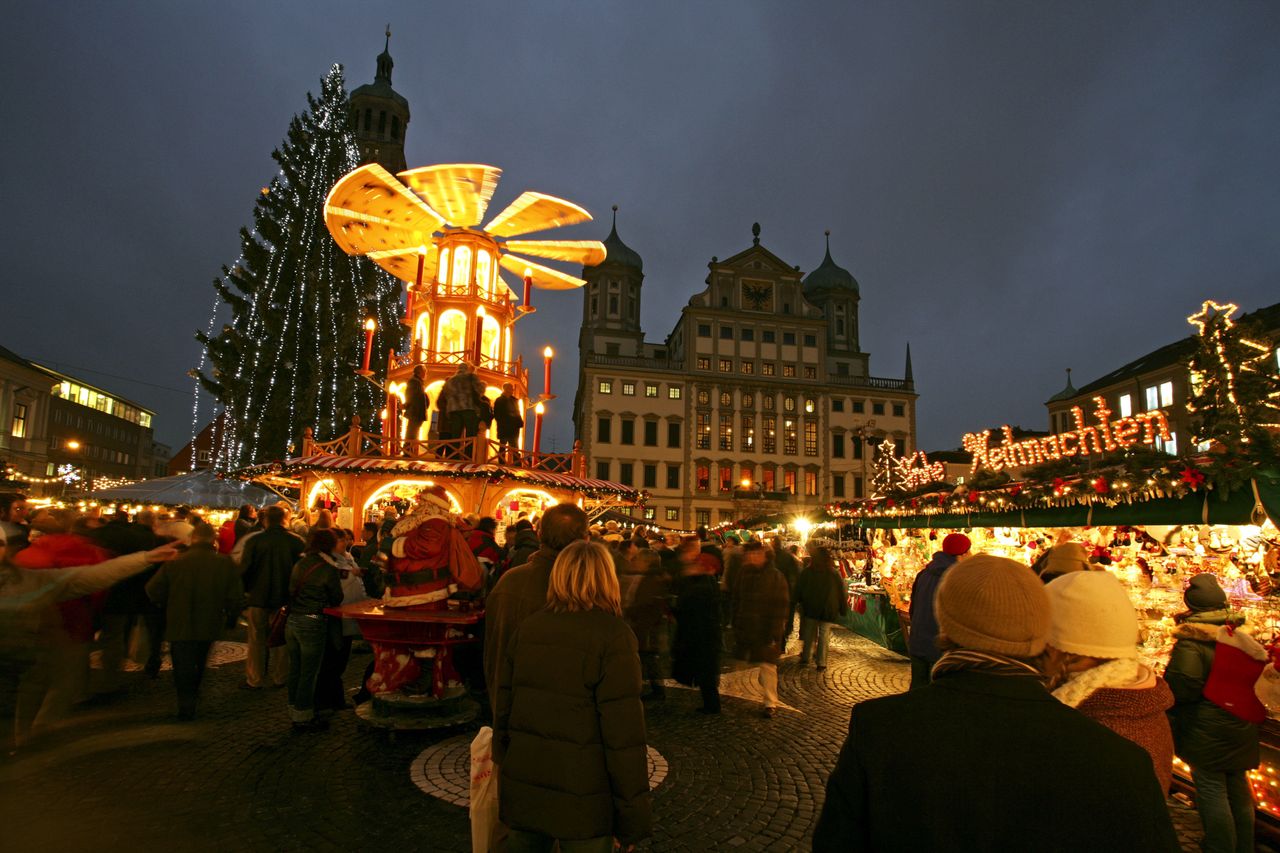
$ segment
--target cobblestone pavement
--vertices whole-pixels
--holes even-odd
[[[63,729],[0,765],[0,813],[7,851],[242,850],[374,850],[469,851],[466,793],[466,747],[473,731],[388,735],[359,725],[354,713],[337,714],[328,732],[294,734],[289,730],[283,690],[239,691],[244,672],[233,648],[227,648],[222,665],[207,674],[197,721],[176,723],[170,674],[153,681],[131,672],[124,697],[83,707]],[[750,671],[726,674],[724,713],[718,718],[696,714],[697,691],[669,688],[666,702],[647,703],[651,780],[655,787],[655,837],[641,849],[656,851],[805,851],[823,798],[825,781],[845,735],[851,704],[905,688],[910,678],[908,662],[861,638],[836,631],[826,672],[800,668],[793,655],[780,665],[780,694],[786,706],[772,721],[763,718]],[[1198,823],[1194,811],[1175,803],[1170,805],[1187,850],[1197,849]],[[354,654],[349,671],[353,683],[369,657]]]

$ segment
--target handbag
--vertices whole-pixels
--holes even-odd
[[[473,853],[488,853],[492,848],[492,834],[498,822],[498,780],[492,756],[493,729],[484,725],[472,741],[470,749],[470,767],[469,810]]]
[[[270,616],[267,640],[267,648],[276,648],[286,645],[285,633],[290,610],[290,606],[287,602]],[[290,593],[290,599],[296,596],[301,587],[305,585],[310,576],[321,563],[317,562],[301,578],[297,587],[291,588]]]

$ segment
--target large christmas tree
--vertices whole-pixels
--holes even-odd
[[[1249,324],[1233,322],[1231,318],[1238,306],[1205,301],[1200,312],[1187,319],[1199,328],[1196,350],[1190,360],[1191,389],[1187,406],[1196,443],[1210,442],[1217,445],[1230,457],[1248,458],[1258,462],[1275,462],[1280,441],[1280,379],[1276,373],[1273,350]]]
[[[196,333],[207,349],[197,374],[201,385],[217,398],[220,415],[231,423],[216,451],[216,467],[227,469],[284,456],[309,425],[321,441],[345,432],[354,413],[368,425],[381,396],[374,386],[354,374],[363,352],[363,323],[369,316],[378,321],[370,366],[384,365],[389,349],[399,347],[400,284],[365,258],[348,256],[337,247],[324,225],[323,208],[327,194],[340,177],[359,164],[341,65],[334,65],[323,79],[319,98],[307,94],[308,110],[291,120],[285,141],[272,155],[281,168],[269,186],[263,188],[254,207],[254,229],[241,229],[241,258],[213,283],[222,301],[230,307],[231,319],[219,334]]]

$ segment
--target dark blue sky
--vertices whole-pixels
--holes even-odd
[[[486,162],[506,170],[492,210],[531,188],[584,204],[598,219],[571,236],[606,236],[610,204],[620,204],[619,233],[645,260],[643,323],[650,339],[661,340],[704,278],[710,256],[728,257],[749,245],[751,222],[761,222],[763,245],[807,272],[821,261],[824,229],[832,229],[832,255],[862,283],[862,338],[876,376],[900,376],[907,342],[914,355],[922,448],[956,447],[963,431],[1005,421],[1044,428],[1044,400],[1062,388],[1068,366],[1080,384],[1191,330],[1184,320],[1208,296],[1254,309],[1280,299],[1280,5],[1272,3],[932,3],[760,2],[418,3],[65,3],[13,5],[0,38],[6,129],[0,148],[8,221],[0,252],[5,302],[0,342],[29,357],[51,361],[158,411],[157,436],[178,448],[192,432],[190,370],[200,355],[192,334],[208,321],[219,265],[234,261],[256,194],[275,172],[269,155],[331,62],[342,62],[352,86],[371,81],[385,23],[391,21],[395,87],[411,101],[408,163]],[[549,436],[567,447],[580,296],[546,293],[519,340],[527,358],[550,341],[562,353],[555,390],[563,397]]]

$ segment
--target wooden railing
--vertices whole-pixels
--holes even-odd
[[[399,368],[420,364],[432,364],[457,365],[464,363],[475,363],[474,351],[441,351],[425,349],[415,346],[410,352],[393,355],[392,366]],[[522,358],[518,357],[515,361],[506,361],[481,354],[479,368],[491,371],[517,379],[521,377],[523,369]]]
[[[486,435],[455,439],[402,440],[395,436],[388,436],[363,430],[359,416],[353,416],[348,434],[326,441],[315,441],[312,427],[305,430],[302,444],[304,456],[323,454],[362,458],[403,458],[436,461],[489,463],[530,470],[565,474],[585,477],[585,462],[580,443],[575,441],[573,452],[565,453],[537,453],[513,447],[505,447]]]

